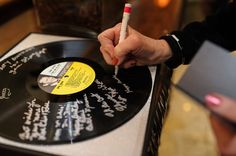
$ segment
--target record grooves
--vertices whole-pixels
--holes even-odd
[[[150,94],[152,83],[150,72],[147,67],[136,67],[128,69],[120,69],[117,76],[114,75],[114,67],[106,65],[99,51],[99,43],[94,40],[75,40],[71,41],[62,41],[45,44],[26,49],[15,54],[0,62],[0,74],[1,78],[0,87],[0,136],[19,142],[31,144],[52,144],[71,143],[81,141],[101,135],[110,131],[125,123],[138,113],[145,104]],[[54,83],[48,83],[49,78]],[[50,77],[44,78],[45,75]],[[59,80],[54,79],[59,77]]]

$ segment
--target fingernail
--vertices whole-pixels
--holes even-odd
[[[211,106],[217,106],[221,105],[222,101],[221,103],[221,99],[213,95],[209,95],[211,94],[207,95],[206,94],[205,99],[206,103]]]
[[[119,61],[118,59],[114,57],[112,61],[113,65],[117,65]]]

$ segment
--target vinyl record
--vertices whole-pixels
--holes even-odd
[[[56,144],[77,142],[101,135],[110,131],[123,124],[134,116],[145,105],[150,94],[152,84],[151,75],[148,67],[136,67],[128,69],[120,69],[117,76],[114,75],[114,67],[108,65],[104,62],[99,50],[99,42],[92,40],[75,40],[71,41],[66,41],[54,42],[37,46],[23,50],[0,62],[0,75],[1,79],[0,86],[0,136],[19,142],[34,144]]]

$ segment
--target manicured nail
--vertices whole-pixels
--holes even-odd
[[[112,61],[113,65],[117,65],[119,61],[118,59],[114,57]]]
[[[206,103],[211,106],[217,106],[221,105],[222,102],[221,102],[220,98],[217,97],[213,95],[208,94],[210,95],[206,95],[205,98]]]

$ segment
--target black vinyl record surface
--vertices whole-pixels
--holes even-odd
[[[133,117],[145,105],[150,94],[152,83],[150,71],[147,67],[136,67],[128,69],[120,69],[117,76],[114,75],[114,67],[108,65],[104,62],[99,50],[99,43],[94,40],[75,40],[71,41],[66,41],[54,42],[37,46],[23,50],[0,62],[0,75],[1,79],[0,86],[0,136],[19,142],[34,144],[48,144],[71,143],[80,141],[95,137],[108,132],[118,127]]]

